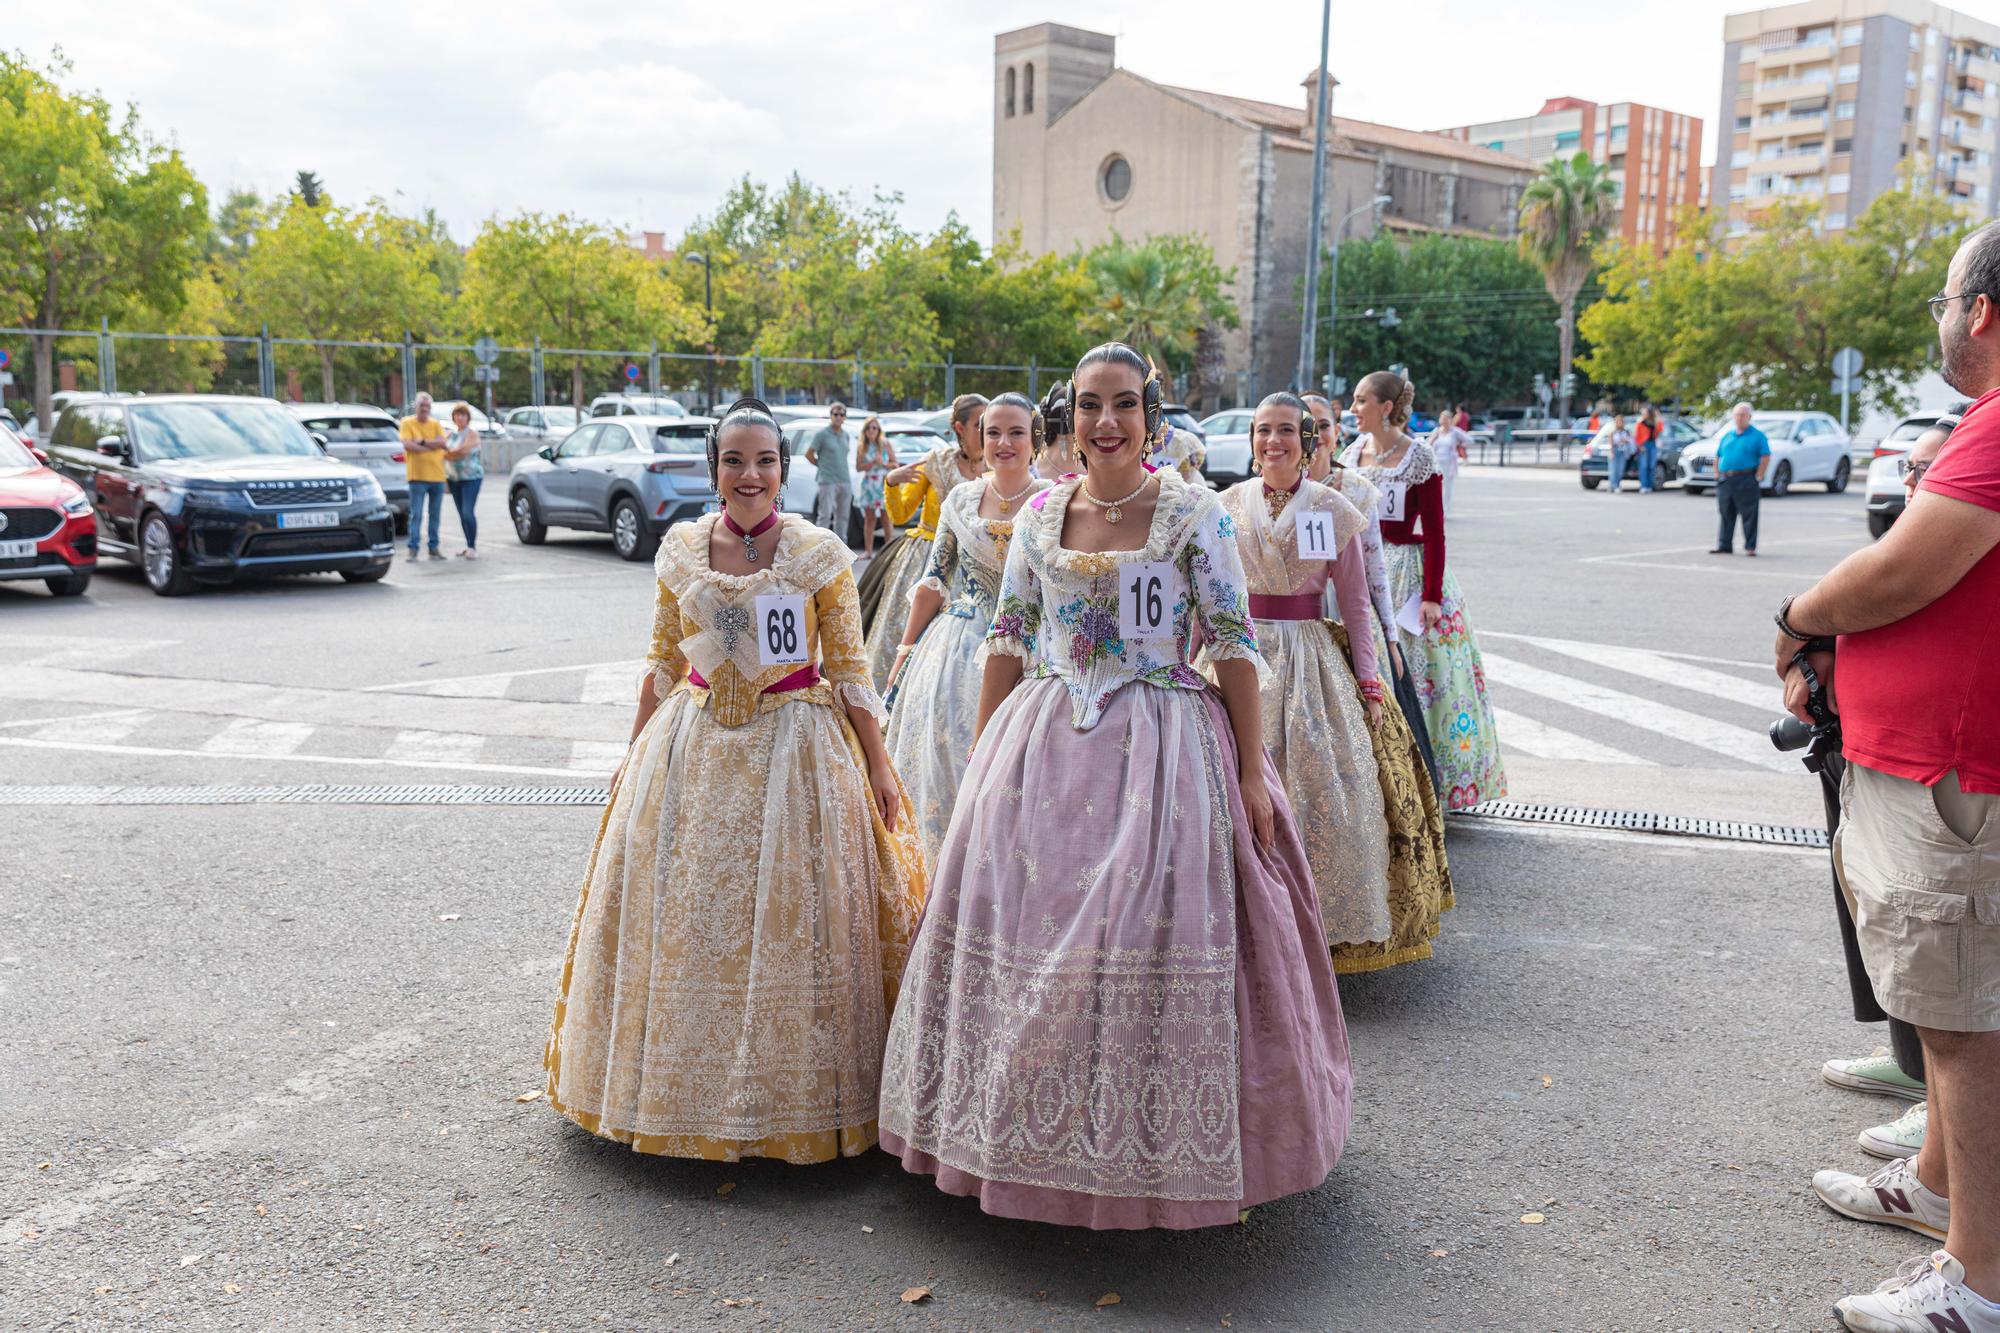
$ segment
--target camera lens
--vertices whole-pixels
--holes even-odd
[[[1775,749],[1786,752],[1802,749],[1810,743],[1813,733],[1810,725],[1793,716],[1787,715],[1772,722],[1767,732]]]

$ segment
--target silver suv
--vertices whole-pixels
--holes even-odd
[[[366,468],[376,478],[396,516],[399,532],[408,527],[409,493],[398,419],[384,409],[364,404],[322,403],[287,403],[287,409],[320,440],[328,456]]]

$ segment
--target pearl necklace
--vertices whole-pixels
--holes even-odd
[[[988,491],[993,494],[998,503],[999,510],[1003,517],[1011,514],[1012,506],[1032,491],[1035,486],[1035,480],[1031,477],[1027,485],[1012,496],[1001,495],[993,488],[993,477],[990,471],[985,480]]]
[[[1087,480],[1080,484],[1079,491],[1088,502],[1104,511],[1104,518],[1108,523],[1116,524],[1122,521],[1122,506],[1139,497],[1150,483],[1156,479],[1149,473],[1134,490],[1127,495],[1113,500],[1101,499],[1093,493]]]

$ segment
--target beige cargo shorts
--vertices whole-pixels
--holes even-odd
[[[1834,864],[1855,923],[1860,950],[1878,1001],[1887,1013],[1920,1027],[1965,1032],[2000,1030],[2000,795],[1962,793],[1954,770],[1931,787],[1849,762],[1841,783],[1842,820],[1834,845]]]

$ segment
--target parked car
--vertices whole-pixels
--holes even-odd
[[[0,581],[41,580],[55,597],[79,596],[88,587],[97,562],[97,526],[89,498],[79,485],[49,468],[45,458],[9,427],[0,426]]]
[[[601,394],[592,400],[588,414],[592,418],[634,416],[685,418],[689,416],[687,409],[679,402],[667,396],[641,393]]]
[[[503,425],[507,435],[559,442],[580,425],[581,417],[575,408],[567,405],[545,405],[541,407],[526,406],[514,408],[503,414]]]
[[[398,531],[406,530],[410,506],[405,460],[397,419],[384,409],[367,405],[328,403],[290,403],[287,409],[318,439],[329,456],[366,468],[377,480],[397,518]]]
[[[1680,475],[1680,460],[1685,449],[1701,441],[1701,434],[1683,419],[1663,417],[1653,483],[1655,489],[1664,489],[1669,480]],[[1608,479],[1610,462],[1608,440],[1612,427],[1607,423],[1585,444],[1579,464],[1579,479],[1585,489],[1595,490]],[[1638,451],[1636,447],[1627,459],[1622,478],[1636,484],[1638,480]],[[1628,431],[1634,423],[1628,420]]]
[[[709,483],[705,439],[712,417],[620,416],[585,422],[561,441],[519,461],[507,483],[509,516],[520,542],[541,545],[551,527],[610,533],[619,557],[632,561],[650,559],[667,527],[699,515],[716,502]]]
[[[489,417],[477,406],[466,400],[433,399],[432,416],[444,425],[448,431],[452,428],[454,413],[461,406],[470,413],[470,424],[483,440],[503,438],[506,432],[503,426]],[[414,407],[406,408],[404,415],[414,415]]]
[[[1804,482],[1823,482],[1830,493],[1844,492],[1851,474],[1850,439],[1835,420],[1825,413],[1806,411],[1774,411],[1754,413],[1751,423],[1768,437],[1772,455],[1761,484],[1763,494],[1784,496],[1794,484]],[[1717,478],[1716,449],[1721,436],[1731,428],[1727,423],[1715,433],[1682,450],[1680,461],[1683,489],[1697,496],[1713,488]]]
[[[1898,462],[1913,447],[1916,440],[1942,420],[1949,420],[1954,426],[1963,407],[1948,413],[1924,413],[1904,418],[1875,447],[1865,478],[1864,502],[1870,535],[1878,539],[1886,533],[1904,509],[1906,492]]]
[[[1205,441],[1204,475],[1220,490],[1248,478],[1251,473],[1250,429],[1253,411],[1247,408],[1236,408],[1214,413],[1200,421],[1197,426]]]
[[[815,513],[818,484],[817,466],[805,458],[805,451],[814,434],[831,423],[827,417],[796,419],[782,426],[790,447],[791,458],[787,480],[780,497],[781,509],[810,517]],[[940,442],[937,436],[922,426],[884,423],[884,437],[891,446],[900,465],[915,463]],[[843,535],[850,546],[860,545],[861,537],[859,508],[851,514],[847,533]],[[846,428],[852,449],[858,443],[859,423],[852,415]]]
[[[152,591],[164,596],[183,595],[197,582],[227,582],[244,575],[337,572],[349,582],[374,582],[389,572],[394,552],[394,516],[381,487],[369,471],[333,459],[294,416],[272,399],[219,395],[164,395],[80,402],[68,408],[52,429],[47,451],[54,467],[84,488],[96,512],[100,552],[139,563]]]

